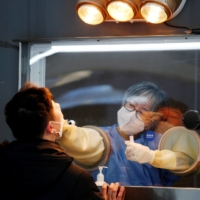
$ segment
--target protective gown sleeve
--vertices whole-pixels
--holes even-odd
[[[90,126],[78,127],[74,125],[70,125],[66,122],[63,127],[63,132],[62,137],[57,140],[57,141],[62,147],[66,152],[69,155],[73,157],[75,161],[74,162],[78,165],[88,170],[92,170],[97,169],[98,166],[103,165],[104,165],[107,160],[109,156],[110,150],[110,143],[108,137],[105,132],[101,129],[97,127],[93,126]]]
[[[159,148],[160,151],[156,150],[155,153],[155,158],[152,164],[153,166],[163,168],[174,170],[184,170],[189,168],[194,162],[197,158],[198,154],[197,155],[198,149],[198,144],[197,140],[198,140],[197,134],[192,132],[193,131],[188,130],[183,127],[176,127],[172,128],[164,134],[160,141],[160,147],[162,146],[162,150],[161,148]]]
[[[162,168],[172,170],[184,170],[189,168],[194,161],[194,159],[182,152],[174,152],[170,150],[164,150],[158,151],[160,150],[155,150],[155,157],[151,165],[158,168]]]

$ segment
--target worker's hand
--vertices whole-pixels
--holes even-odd
[[[156,126],[159,122],[163,116],[163,114],[158,112],[153,112],[150,111],[142,113],[141,117],[143,121],[145,126],[145,130],[149,130],[151,128]]]
[[[120,185],[117,181],[116,183],[112,183],[109,185],[106,183],[103,184],[102,189],[102,194],[105,200],[124,200],[125,194],[125,190],[124,186],[120,186]]]
[[[144,146],[140,144],[134,143],[129,141],[125,141],[126,146],[127,144],[126,152],[125,150],[126,157],[128,160],[135,161],[142,164],[147,163],[151,164],[154,160],[155,156],[155,152],[151,150],[146,146]]]

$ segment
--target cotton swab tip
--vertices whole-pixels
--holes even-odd
[[[134,136],[132,134],[130,137],[129,135],[130,142],[134,142]]]

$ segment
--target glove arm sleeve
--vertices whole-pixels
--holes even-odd
[[[189,168],[194,161],[192,158],[184,153],[180,152],[175,152],[168,150],[164,150],[158,151],[160,150],[155,150],[155,156],[154,160],[151,165],[158,168],[162,168],[172,170],[184,170]]]
[[[57,141],[62,147],[68,155],[73,157],[75,161],[76,164],[88,170],[92,170],[96,169],[99,165],[104,165],[108,158],[110,151],[110,143],[108,139],[108,136],[102,130],[97,127],[90,126],[80,127],[73,125],[64,124],[62,137],[57,140]]]

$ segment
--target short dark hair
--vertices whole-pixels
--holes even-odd
[[[165,91],[161,90],[155,83],[151,82],[141,82],[133,85],[126,90],[123,100],[123,104],[129,97],[136,96],[143,96],[148,98],[149,99],[150,107],[151,111],[157,111],[161,108],[169,105],[169,99]]]
[[[26,83],[13,97],[10,101],[6,104],[4,112],[6,119],[7,124],[11,129],[15,138],[19,140],[30,140],[38,138],[41,138],[44,132],[45,128],[48,123],[48,121],[53,120],[53,115],[52,111],[53,109],[52,104],[53,96],[51,92],[46,88],[42,87],[38,87],[30,83]]]
[[[181,101],[178,101],[172,98],[169,98],[169,104],[170,102],[169,107],[171,108],[178,109],[183,115],[187,110],[188,112],[189,108],[186,104]]]

